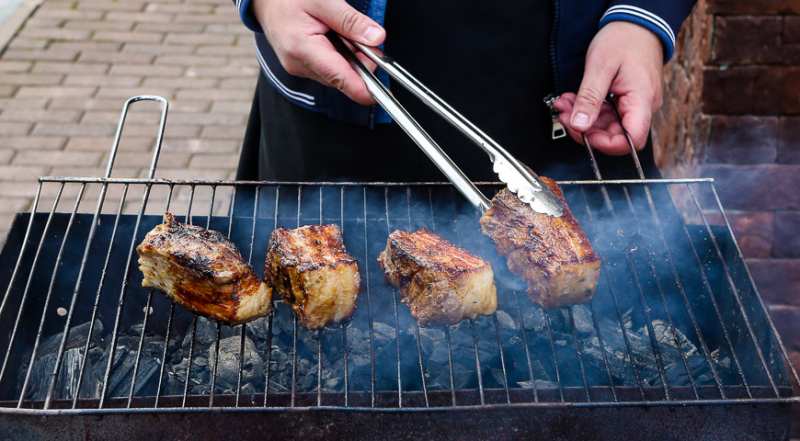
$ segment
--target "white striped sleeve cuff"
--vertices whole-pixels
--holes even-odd
[[[613,21],[626,21],[634,23],[644,27],[654,33],[661,40],[664,47],[664,62],[667,63],[674,53],[675,41],[675,36],[674,32],[668,23],[660,17],[644,9],[635,6],[627,5],[617,5],[608,9],[601,19],[600,24],[600,28]]]

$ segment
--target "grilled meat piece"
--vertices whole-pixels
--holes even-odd
[[[454,245],[445,239],[425,229],[421,229],[413,233],[397,230],[391,233],[387,241],[387,246],[378,259],[388,282],[398,288],[413,317],[422,325],[455,324],[465,318],[474,318],[480,315],[493,315],[497,308],[497,298],[493,272],[491,264]]]
[[[166,222],[157,226],[149,232],[136,250],[140,257],[138,261],[144,275],[143,286],[160,290],[175,302],[196,313],[232,325],[243,323],[268,314],[271,309],[272,291],[267,284],[258,279],[249,264],[245,262],[235,244],[219,232],[192,225],[179,223],[171,213],[165,213]]]
[[[312,330],[320,329],[330,322],[341,322],[351,317],[355,309],[360,289],[360,275],[356,260],[345,250],[341,230],[337,224],[322,226],[311,225],[291,230],[281,228],[274,231],[271,235],[265,267],[266,280],[293,309],[305,327]]]
[[[542,177],[543,182],[554,191],[564,205],[564,215],[558,218],[535,212],[530,206],[519,200],[517,196],[506,189],[501,190],[492,200],[492,206],[480,219],[483,233],[492,239],[499,254],[507,258],[507,263],[511,272],[522,278],[528,285],[527,293],[531,300],[543,308],[555,308],[573,304],[588,302],[593,296],[599,278],[601,260],[594,251],[587,237],[568,207],[561,191],[555,181]]]

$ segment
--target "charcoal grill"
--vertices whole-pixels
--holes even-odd
[[[326,439],[525,439],[536,435],[553,439],[650,439],[655,434],[664,439],[788,439],[793,382],[800,381],[747,269],[711,179],[603,180],[592,156],[597,181],[560,181],[569,205],[604,260],[601,279],[593,302],[547,312],[527,300],[523,284],[510,274],[489,240],[481,235],[476,211],[447,183],[299,183],[153,179],[167,114],[167,101],[157,97],[137,97],[125,102],[105,178],[41,177],[31,212],[17,214],[0,255],[0,421],[0,438],[27,439],[136,438],[256,437]],[[357,257],[364,282],[358,308],[349,323],[311,332],[299,326],[289,307],[276,300],[273,315],[233,328],[197,317],[142,285],[134,248],[168,209],[184,221],[222,231],[232,238],[257,271],[263,268],[269,234],[277,227],[338,222],[350,253]],[[498,289],[499,313],[449,326],[419,328],[375,262],[391,230],[426,227],[493,263]],[[162,101],[161,123],[149,175],[146,179],[110,178],[129,104],[144,99]],[[480,189],[489,196],[501,187],[483,182]],[[96,196],[93,212],[83,206]]]

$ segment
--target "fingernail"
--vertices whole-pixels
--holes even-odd
[[[378,37],[380,33],[380,29],[378,27],[374,26],[369,26],[363,35],[365,40],[368,42],[372,42],[374,40]]]
[[[587,114],[583,113],[577,113],[572,117],[571,125],[580,128],[584,128],[588,127],[589,123],[589,118]]]

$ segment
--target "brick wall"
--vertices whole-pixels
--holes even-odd
[[[663,109],[654,120],[654,139],[657,161],[666,175],[674,177],[712,177],[759,290],[770,308],[771,314],[796,364],[800,361],[800,200],[800,0],[700,0],[678,37],[679,55],[667,66],[665,102]],[[793,437],[800,437],[800,412],[796,412]]]

